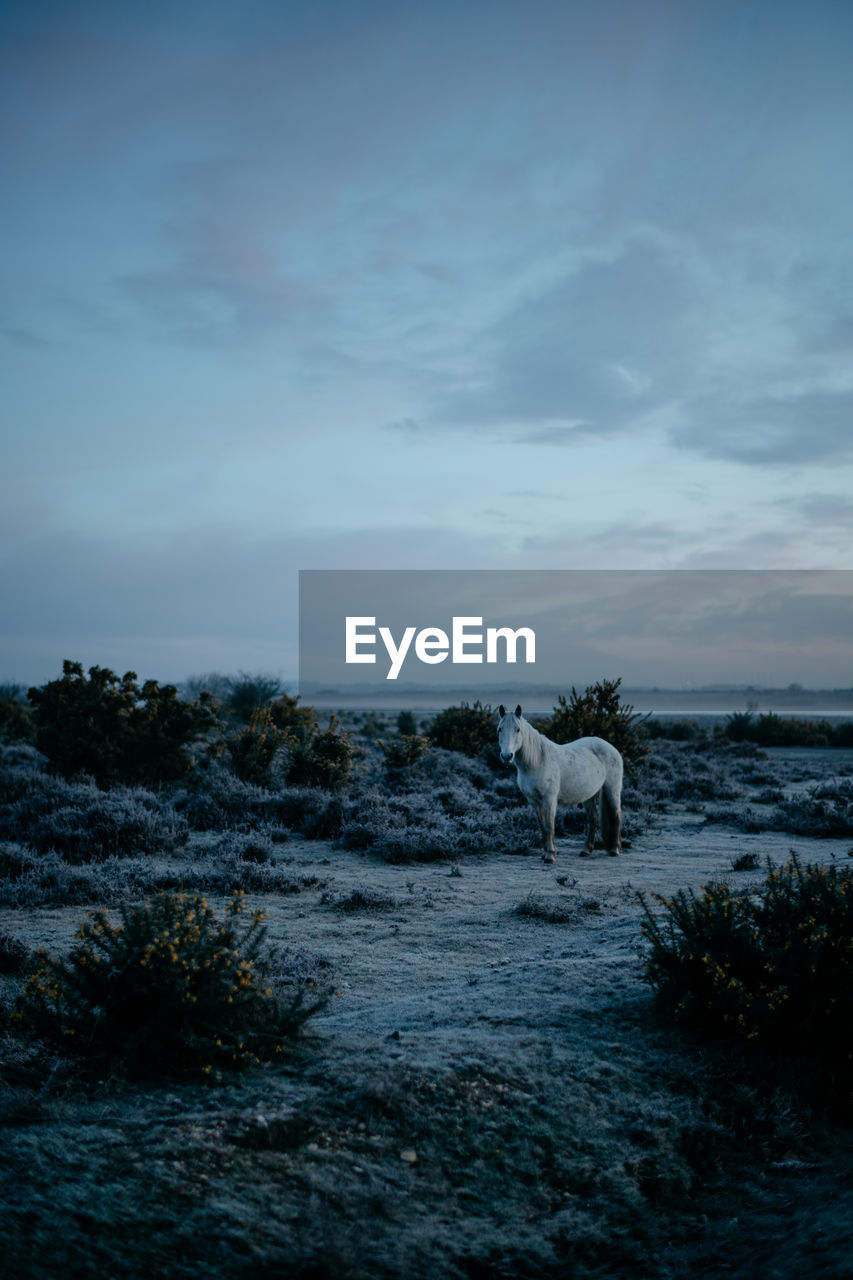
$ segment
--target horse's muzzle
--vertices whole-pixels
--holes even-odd
[[[509,763],[513,762],[514,758],[514,752],[507,753],[503,752],[500,753],[501,759],[504,763]]]

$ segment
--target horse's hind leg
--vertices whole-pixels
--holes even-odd
[[[621,850],[621,810],[620,797],[615,788],[606,783],[602,792],[602,835],[605,847],[611,856],[617,856]]]
[[[599,814],[600,792],[596,794],[584,803],[587,819],[587,825],[585,845],[580,856],[588,856],[594,849]]]

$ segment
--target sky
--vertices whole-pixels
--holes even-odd
[[[64,657],[167,681],[210,670],[295,674],[299,569],[851,569],[853,528],[853,7],[845,0],[595,0],[429,0],[210,0],[134,5],[93,0],[6,0],[0,15],[0,458],[0,679],[36,684],[59,674]],[[828,684],[853,685],[845,655],[826,671]]]

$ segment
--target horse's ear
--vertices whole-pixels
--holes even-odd
[[[498,709],[498,714],[502,719],[506,714],[504,706],[500,705]]]
[[[520,703],[516,708],[515,715],[520,718],[522,714],[522,709]]]

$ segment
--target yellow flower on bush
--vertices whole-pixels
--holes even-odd
[[[104,1061],[133,1074],[196,1071],[209,1078],[219,1078],[217,1066],[247,1066],[274,1055],[328,999],[328,992],[307,1000],[303,986],[297,985],[291,1001],[270,1004],[272,989],[265,981],[273,962],[264,949],[263,913],[255,912],[245,925],[239,918],[245,906],[244,893],[237,891],[226,906],[224,924],[201,897],[166,892],[139,906],[122,905],[117,924],[108,923],[103,912],[92,913],[78,931],[78,943],[63,962],[41,954],[38,968],[28,981],[16,1015],[20,1026],[43,1038],[67,1045],[71,1039],[102,1068]]]

